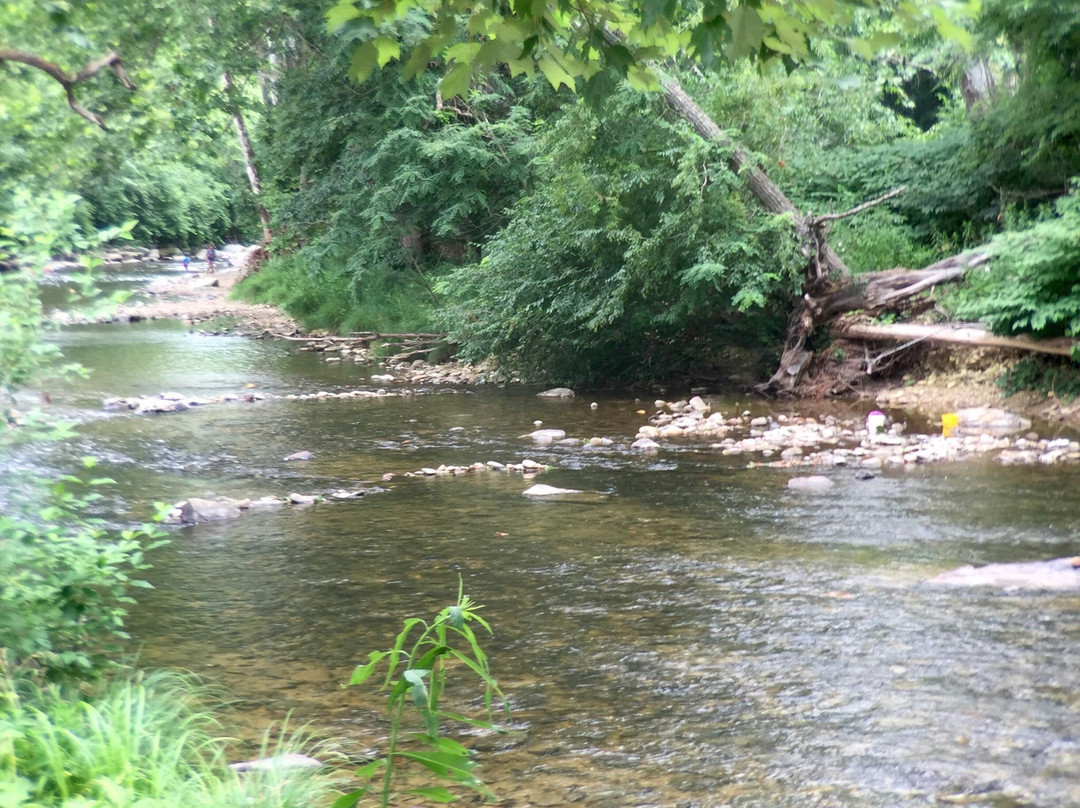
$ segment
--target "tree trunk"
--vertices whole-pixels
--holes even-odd
[[[744,182],[765,209],[775,214],[790,214],[804,247],[804,253],[811,262],[813,278],[820,278],[829,273],[845,276],[849,273],[846,265],[811,224],[811,220],[800,212],[781,190],[751,158],[748,154],[733,143],[718,126],[687,94],[677,82],[657,72],[664,96],[671,109],[683,117],[704,140],[716,143],[729,150],[728,165]]]
[[[965,73],[961,81],[961,93],[965,102],[966,111],[970,114],[974,108],[982,102],[992,99],[996,91],[996,85],[988,64],[986,60],[980,57]]]
[[[226,96],[238,135],[238,139],[243,156],[251,190],[255,199],[256,205],[263,229],[263,237],[262,242],[264,246],[269,242],[272,236],[270,228],[270,216],[261,199],[261,183],[257,165],[240,104],[236,100],[230,71],[224,71],[224,83]]]
[[[939,284],[960,279],[968,270],[983,264],[989,259],[985,253],[973,253],[949,257],[920,270],[896,269],[857,276],[839,289],[823,296],[805,301],[811,306],[815,319],[823,320],[840,313],[861,309],[874,310],[887,307],[913,295]]]

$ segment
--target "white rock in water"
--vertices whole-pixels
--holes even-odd
[[[240,772],[249,771],[261,771],[287,769],[318,768],[324,766],[321,761],[301,754],[289,753],[256,760],[246,761],[230,764],[230,768]]]
[[[284,505],[284,500],[268,495],[255,500],[251,501],[250,507],[254,508],[267,507],[276,507]]]
[[[528,470],[540,470],[544,468],[543,464],[531,459],[526,459],[521,462],[522,467]]]
[[[692,410],[703,413],[711,410],[711,406],[699,396],[694,396],[689,400],[688,405]]]
[[[928,581],[932,584],[973,587],[992,587],[1010,589],[1039,590],[1080,590],[1080,557],[1051,559],[1046,561],[990,564],[981,567],[965,566],[941,574]]]
[[[575,396],[575,393],[572,389],[563,387],[554,388],[538,393],[538,397],[557,398],[571,398]]]
[[[523,492],[523,496],[538,497],[543,497],[582,493],[581,490],[560,488],[544,484],[536,484]]]
[[[788,480],[787,487],[792,490],[815,491],[824,491],[833,488],[835,485],[834,481],[828,477],[821,475],[809,475],[811,476],[795,477]]]
[[[156,398],[140,399],[135,409],[135,414],[151,414],[181,412],[186,410],[187,406],[181,401],[175,401]]]
[[[294,492],[288,495],[288,502],[293,505],[311,505],[316,503],[316,497],[312,496],[299,494]]]
[[[526,436],[539,443],[549,443],[564,439],[567,436],[565,430],[549,428],[536,430]]]
[[[660,449],[660,445],[655,441],[648,437],[641,437],[633,442],[630,449],[634,450],[648,452],[655,452]]]
[[[394,381],[394,376],[390,374],[375,374],[370,377],[372,381],[381,382],[390,382]]]

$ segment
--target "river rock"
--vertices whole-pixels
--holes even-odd
[[[310,505],[315,504],[317,500],[315,496],[305,495],[293,492],[288,495],[288,502],[292,505]]]
[[[284,461],[311,461],[315,456],[313,452],[306,450],[302,450],[289,455],[284,458]]]
[[[289,753],[254,760],[238,762],[230,764],[230,768],[238,772],[255,771],[272,771],[290,769],[300,769],[319,768],[323,766],[322,761],[301,754]]]
[[[543,464],[531,459],[526,459],[522,461],[521,465],[525,470],[532,471],[538,471],[544,468]]]
[[[929,580],[930,584],[970,587],[987,587],[1029,590],[1080,590],[1080,557],[1070,557],[1044,561],[990,564],[979,567],[967,565],[941,574]]]
[[[279,507],[284,505],[285,501],[276,497],[267,495],[251,501],[250,508]]]
[[[534,431],[526,436],[538,443],[550,443],[562,440],[566,438],[566,431],[559,429],[547,428],[549,429],[539,429]]]
[[[958,424],[953,434],[959,437],[986,435],[1007,435],[1031,428],[1031,421],[1006,410],[987,407],[977,407],[957,410],[956,413]]]
[[[546,497],[582,493],[581,490],[560,488],[544,484],[536,484],[523,492],[523,496],[534,497]]]
[[[658,452],[661,446],[655,441],[648,437],[640,437],[631,444],[631,449],[636,451],[649,452]]]
[[[574,397],[575,393],[572,389],[563,387],[557,387],[538,393],[538,397],[565,399]]]
[[[834,482],[831,478],[821,475],[812,475],[808,476],[794,477],[788,480],[787,485],[789,489],[802,491],[817,492],[827,491],[835,486]]]
[[[697,412],[705,413],[711,411],[711,406],[700,397],[695,395],[689,400],[688,405],[689,408]]]
[[[135,414],[151,414],[172,413],[185,411],[188,407],[184,402],[176,400],[169,400],[158,398],[147,398],[139,400],[135,408]]]
[[[177,506],[180,511],[180,519],[181,523],[190,525],[236,518],[241,515],[241,510],[236,504],[230,501],[210,500],[198,498],[191,498],[184,501]]]

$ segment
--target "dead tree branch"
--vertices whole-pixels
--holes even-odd
[[[64,88],[69,105],[73,111],[102,129],[107,131],[107,127],[101,118],[80,104],[74,93],[75,86],[91,78],[105,68],[111,68],[119,81],[126,89],[134,91],[135,87],[126,73],[120,56],[115,52],[111,52],[89,63],[75,74],[69,74],[55,63],[33,54],[0,47],[0,62],[15,62],[24,64],[44,72],[56,81]]]
[[[875,199],[863,203],[842,213],[827,214],[819,216],[808,215],[807,219],[811,226],[818,226],[825,223],[850,217],[856,215],[896,197],[903,193],[907,190],[907,186],[901,186]]]

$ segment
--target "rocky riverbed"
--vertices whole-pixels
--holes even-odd
[[[1030,430],[1030,421],[1003,410],[982,407],[959,411],[959,424],[952,435],[907,433],[902,425],[896,423],[881,433],[872,434],[862,422],[830,416],[820,419],[795,415],[753,416],[748,412],[727,417],[697,395],[688,401],[655,401],[656,413],[639,429],[634,447],[644,451],[657,451],[676,442],[711,440],[710,447],[724,455],[747,455],[750,466],[786,468],[847,466],[868,469],[957,460],[975,456],[992,456],[1004,464],[1051,464],[1080,462],[1080,441],[1063,438],[1045,439]]]

